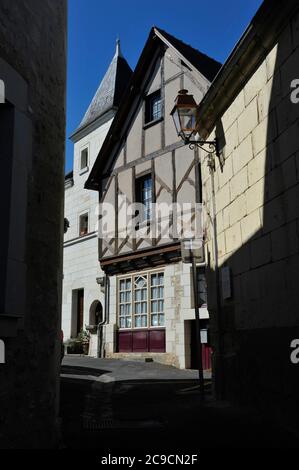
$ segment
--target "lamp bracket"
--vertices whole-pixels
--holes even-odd
[[[199,140],[192,140],[192,141],[188,139],[185,140],[185,144],[189,145],[190,150],[194,150],[196,147],[201,149],[208,153],[208,165],[211,171],[215,171],[216,168],[214,154],[216,155],[219,160],[220,166],[222,172],[224,162],[223,159],[220,154],[219,147],[218,139],[216,138],[217,139],[211,141]],[[209,148],[205,148],[206,144]]]

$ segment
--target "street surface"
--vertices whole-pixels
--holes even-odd
[[[210,448],[295,448],[299,447],[297,438],[288,431],[280,429],[273,423],[259,417],[255,413],[234,408],[228,404],[216,402],[211,398],[211,382],[209,377],[205,379],[206,399],[203,405],[200,400],[196,370],[181,370],[154,362],[100,359],[86,357],[66,356],[63,361],[61,371],[61,394],[62,448],[77,448],[104,450],[109,449],[137,449],[146,451],[151,449],[165,451],[174,449],[183,451]]]

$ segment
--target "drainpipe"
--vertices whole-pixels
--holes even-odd
[[[105,275],[104,285],[105,287],[105,298],[104,313],[104,317],[102,321],[98,323],[97,328],[97,357],[101,357],[102,341],[101,335],[102,333],[102,326],[109,323],[109,308],[110,286],[110,280],[108,275]],[[97,278],[97,283],[101,285],[102,285],[102,280],[101,278]]]
[[[210,217],[212,222],[213,231],[215,271],[216,295],[216,317],[217,339],[216,363],[215,367],[217,370],[217,378],[215,384],[216,394],[219,398],[223,398],[224,394],[224,384],[223,361],[223,348],[222,325],[221,305],[220,282],[219,270],[218,253],[217,225],[216,216],[215,187],[214,181],[215,165],[214,155],[208,154],[208,163],[211,179],[211,190],[212,204]]]

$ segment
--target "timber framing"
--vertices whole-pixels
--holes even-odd
[[[118,274],[127,273],[133,271],[144,269],[148,267],[159,267],[173,262],[177,262],[181,260],[181,246],[180,242],[175,242],[177,243],[166,244],[157,249],[156,247],[143,250],[138,250],[138,252],[109,257],[101,260],[101,267],[105,274],[113,275]]]

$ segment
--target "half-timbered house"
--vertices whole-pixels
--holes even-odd
[[[101,267],[106,275],[106,296],[107,302],[103,322],[104,348],[107,357],[147,357],[183,368],[196,367],[194,304],[191,277],[191,265],[182,263],[181,254],[180,233],[152,230],[152,223],[157,213],[152,208],[152,204],[169,206],[201,202],[201,173],[198,151],[185,146],[176,133],[170,113],[179,90],[186,89],[200,102],[220,67],[219,63],[158,28],[153,27],[138,62],[128,87],[85,185],[87,189],[98,191],[102,222],[104,217],[103,205],[114,207],[114,215],[108,215],[109,230],[99,235],[99,259]],[[198,279],[202,338],[205,343],[209,318],[206,300],[205,283],[205,263],[203,258],[198,267]],[[123,216],[124,208],[133,203],[142,203],[138,221],[130,231]],[[174,228],[173,214],[169,214],[168,228]],[[209,350],[205,344],[204,353]]]

